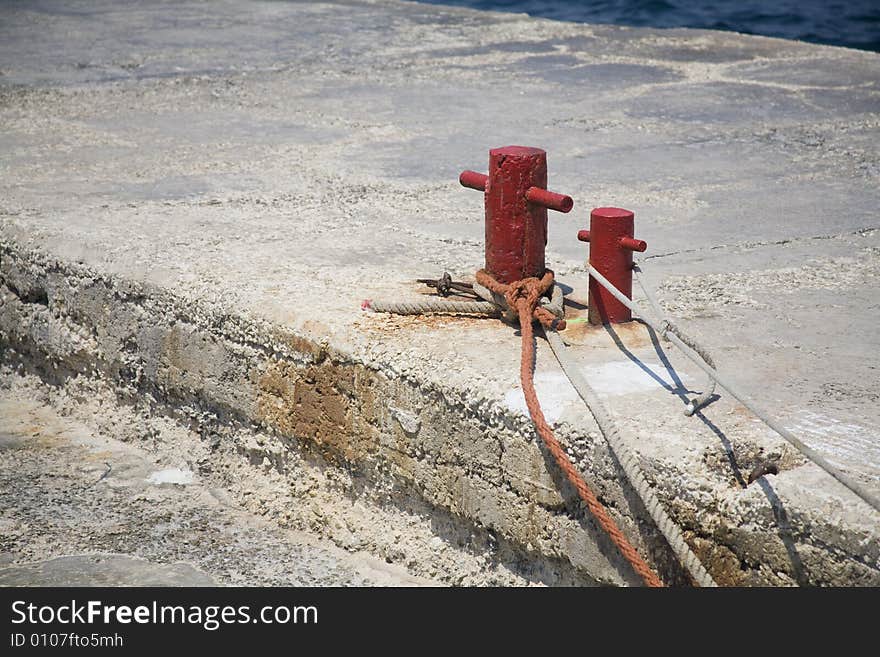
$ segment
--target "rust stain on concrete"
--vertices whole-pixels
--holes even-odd
[[[600,325],[594,325],[584,321],[574,321],[568,320],[567,328],[559,333],[567,343],[577,345],[593,345],[604,348],[614,343],[614,336],[628,349],[636,349],[652,345],[649,331],[644,325],[637,321],[615,324],[608,327]]]
[[[325,457],[335,460],[342,459],[351,463],[361,462],[377,451],[378,441],[375,428],[370,426],[375,420],[376,395],[368,374],[357,372],[355,367],[323,362],[303,367],[284,360],[271,359],[267,361],[257,381],[257,419],[286,436],[313,443]]]

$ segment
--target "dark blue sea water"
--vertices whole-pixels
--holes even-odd
[[[430,3],[461,6],[499,11],[525,13],[535,16],[569,21],[663,28],[680,27],[714,29],[785,38],[876,51],[880,51],[880,0],[824,1],[820,0],[521,0],[422,0]]]

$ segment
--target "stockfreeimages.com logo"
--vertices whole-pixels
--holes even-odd
[[[95,599],[81,603],[75,600],[62,604],[37,605],[20,600],[12,603],[12,623],[16,625],[66,624],[165,624],[198,625],[209,631],[216,630],[225,624],[245,624],[252,623],[275,624],[318,624],[318,612],[315,606],[265,606],[253,611],[249,605],[237,606],[203,605],[160,605],[156,600],[148,605],[109,605]]]

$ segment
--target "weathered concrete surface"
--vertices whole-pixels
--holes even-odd
[[[144,426],[166,413],[221,447],[212,477],[273,518],[339,538],[328,519],[316,521],[300,502],[310,489],[433,522],[437,533],[497,573],[489,581],[632,583],[631,576],[588,519],[580,520],[528,428],[517,393],[518,338],[497,321],[363,317],[360,299],[417,294],[411,279],[444,271],[466,277],[483,262],[480,197],[456,184],[461,168],[484,169],[487,148],[513,142],[548,149],[551,188],[573,194],[575,211],[551,219],[548,262],[582,300],[584,246],[574,239],[594,205],[619,205],[636,211],[637,236],[650,242],[644,269],[668,306],[707,340],[721,369],[732,372],[800,436],[875,489],[880,486],[877,294],[880,55],[723,33],[597,27],[392,2],[307,4],[269,3],[123,7],[90,4],[4,6],[0,15],[0,228],[4,293],[0,317],[5,362],[64,386],[79,416],[97,421],[94,398],[126,401]],[[681,388],[699,389],[703,379],[676,357],[668,368],[643,329],[621,330],[622,352],[608,334],[571,332],[588,373],[635,436],[650,479],[721,583],[880,584],[879,517],[725,398],[693,421],[681,417]],[[673,582],[683,579],[639,508],[545,348],[538,349],[538,387],[561,436],[618,518]],[[406,541],[373,537],[368,549],[426,575],[425,551]],[[740,481],[758,458],[779,455],[784,472],[747,488]],[[273,467],[278,475],[244,496],[241,461]],[[482,583],[488,579],[467,568],[446,574],[447,582]],[[370,522],[338,511],[357,531],[367,536]]]
[[[351,554],[329,543],[299,532],[279,529],[267,520],[237,508],[226,493],[207,484],[197,464],[180,461],[165,462],[166,454],[95,434],[89,427],[57,413],[40,398],[39,390],[20,380],[14,388],[0,390],[0,489],[4,494],[0,518],[0,586],[132,586],[385,585],[406,586],[431,584],[430,580],[411,577],[401,566],[389,565],[363,553]]]

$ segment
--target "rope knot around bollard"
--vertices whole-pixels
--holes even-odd
[[[648,586],[663,586],[662,582],[626,537],[569,458],[543,414],[534,385],[534,359],[536,347],[533,320],[537,319],[546,327],[545,336],[565,372],[593,415],[627,476],[654,521],[681,562],[699,586],[717,586],[691,549],[642,473],[637,459],[620,436],[611,418],[564,352],[564,344],[555,329],[565,329],[563,290],[550,269],[540,278],[533,277],[505,284],[484,270],[479,270],[471,289],[482,301],[426,300],[407,302],[366,301],[365,309],[403,314],[418,314],[440,312],[502,316],[509,321],[519,324],[522,340],[520,366],[520,379],[527,407],[536,431],[568,481],[573,485],[580,499],[623,556]],[[672,335],[679,329],[667,320],[663,327]]]
[[[565,326],[564,319],[560,320],[545,308],[537,306],[541,296],[555,286],[554,271],[547,269],[542,278],[528,278],[506,284],[501,283],[484,270],[477,271],[476,278],[478,284],[497,294],[502,294],[510,307],[516,310],[519,321],[521,336],[520,380],[526,405],[536,431],[559,468],[602,529],[606,533],[625,559],[648,587],[663,587],[662,581],[619,528],[605,507],[588,485],[567,454],[544,416],[534,384],[534,366],[536,349],[532,324],[535,318],[551,330],[555,326]]]
[[[534,278],[530,278],[517,281],[510,285],[507,293],[505,297],[511,307],[517,309],[518,312],[530,312],[534,310],[543,291],[539,280]]]
[[[663,586],[662,581],[626,537],[566,453],[543,414],[535,389],[534,372],[536,350],[534,321],[540,322],[545,329],[544,335],[570,380],[579,373],[566,369],[560,347],[564,345],[556,331],[566,329],[563,287],[555,282],[554,272],[545,268],[545,248],[547,241],[547,209],[568,213],[574,205],[571,197],[547,191],[546,151],[517,145],[489,150],[489,175],[464,170],[459,179],[463,186],[483,192],[485,208],[485,270],[478,270],[474,284],[453,281],[447,272],[437,279],[417,279],[435,290],[443,299],[420,298],[400,301],[365,301],[361,308],[366,311],[414,315],[429,313],[465,314],[500,317],[508,324],[519,325],[521,340],[520,379],[528,411],[538,435],[601,528],[648,586]],[[607,415],[594,409],[585,396],[586,384],[578,390],[605,435],[610,433],[609,443],[614,453],[623,453],[621,464],[652,518],[673,549],[700,585],[715,585],[691,550],[644,477],[636,459],[601,419]],[[601,208],[591,213],[591,231],[596,228],[596,244],[607,242],[619,261],[620,269],[628,273],[632,268],[632,251],[645,251],[646,243],[633,237],[631,212],[615,208]],[[591,286],[590,323],[597,323],[592,300],[599,288]],[[610,318],[618,321],[631,319],[625,303],[621,313]],[[589,231],[581,231],[579,239],[592,242]],[[606,224],[614,229],[606,236],[601,229]],[[605,221],[594,227],[593,220],[597,217]],[[445,297],[468,296],[466,301]]]
[[[530,316],[546,327],[556,330],[563,330],[567,327],[565,320],[539,304],[541,298],[554,288],[555,280],[554,272],[548,268],[541,278],[531,277],[505,284],[500,282],[486,270],[482,269],[477,272],[475,277],[478,284],[493,293],[502,297],[506,301],[508,308],[518,315],[525,313],[526,318]]]

